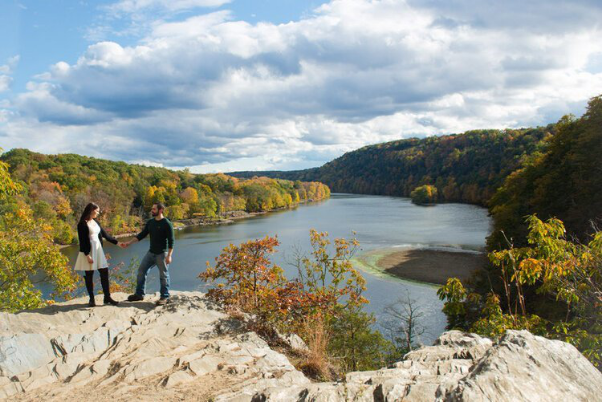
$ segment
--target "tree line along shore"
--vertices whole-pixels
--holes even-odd
[[[187,170],[175,171],[158,167],[149,167],[99,159],[72,154],[46,155],[23,149],[13,149],[3,154],[0,160],[7,164],[12,179],[23,188],[23,192],[9,204],[1,206],[5,211],[16,209],[19,202],[31,207],[33,217],[44,221],[53,228],[52,232],[54,241],[61,245],[68,245],[77,241],[75,228],[83,207],[92,200],[100,206],[102,213],[99,219],[102,225],[117,236],[137,233],[154,202],[161,202],[167,205],[166,215],[180,226],[215,224],[237,217],[292,207],[304,202],[324,200],[330,196],[330,189],[321,183],[294,181],[257,177],[244,180],[222,174],[194,174]]]

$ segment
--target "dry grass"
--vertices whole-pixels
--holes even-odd
[[[335,360],[327,353],[331,337],[326,321],[321,314],[309,316],[297,327],[297,333],[307,344],[309,350],[298,350],[294,349],[280,337],[274,325],[257,319],[254,315],[245,314],[239,306],[229,305],[226,309],[226,313],[232,318],[243,321],[247,330],[255,332],[275,350],[286,355],[294,366],[309,378],[316,381],[333,381],[340,378],[341,372],[339,366],[335,364]]]
[[[305,375],[314,380],[326,381],[335,380],[338,374],[337,368],[333,364],[332,360],[328,353],[328,347],[331,337],[324,319],[321,315],[315,315],[306,319],[303,324],[303,332],[304,338],[307,342],[309,350],[304,355],[298,363],[297,366]]]

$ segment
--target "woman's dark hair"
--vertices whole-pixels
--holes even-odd
[[[98,204],[93,203],[89,203],[85,208],[80,219],[80,223],[88,221],[93,211],[99,208]]]

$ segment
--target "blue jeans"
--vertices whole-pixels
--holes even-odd
[[[160,298],[169,298],[169,293],[170,279],[168,269],[169,266],[165,263],[167,252],[156,254],[149,251],[142,260],[138,269],[137,280],[136,294],[140,296],[145,296],[145,290],[146,280],[148,273],[153,266],[157,266],[159,270],[160,280]]]

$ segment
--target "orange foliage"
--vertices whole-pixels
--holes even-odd
[[[299,278],[292,280],[286,279],[281,268],[271,262],[269,256],[275,252],[279,242],[275,237],[267,237],[243,243],[237,246],[231,244],[223,250],[213,268],[207,261],[207,270],[198,276],[205,281],[216,282],[216,287],[210,290],[208,294],[212,299],[257,316],[257,321],[267,326],[277,324],[283,329],[302,333],[304,320],[319,315],[334,316],[338,309],[353,305],[358,306],[369,302],[361,295],[365,288],[365,280],[351,265],[350,258],[358,244],[356,240],[334,239],[335,254],[331,257],[326,249],[330,244],[326,234],[311,229],[312,257],[299,260]]]

